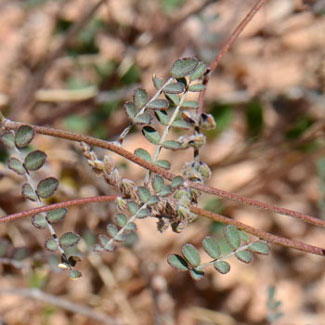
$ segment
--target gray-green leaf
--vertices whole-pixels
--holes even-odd
[[[221,255],[221,251],[220,247],[214,237],[207,236],[202,240],[203,247],[205,251],[211,258],[216,259],[220,257]]]
[[[214,268],[219,272],[222,274],[225,274],[229,272],[230,270],[230,264],[228,262],[224,261],[218,261],[214,263]]]
[[[225,237],[230,246],[234,249],[237,249],[240,245],[240,235],[239,231],[236,227],[232,225],[229,225],[224,228]]]
[[[190,58],[185,58],[179,59],[174,63],[171,69],[171,73],[174,78],[179,78],[184,77],[192,73],[195,69],[197,67],[198,63],[197,59],[189,57]]]
[[[183,255],[187,262],[193,266],[198,266],[200,263],[200,256],[198,250],[191,244],[185,244],[182,249],[182,251]]]
[[[268,255],[270,251],[269,245],[267,243],[260,241],[253,243],[250,245],[249,246],[249,250],[254,253],[266,255]]]
[[[156,145],[158,145],[160,141],[160,136],[159,134],[153,127],[149,126],[144,126],[142,130],[143,135],[145,136],[148,141]]]
[[[48,177],[40,181],[37,186],[37,190],[36,190],[39,197],[44,198],[48,198],[54,194],[57,189],[59,185],[59,181],[56,178],[52,177]]]
[[[148,95],[146,91],[142,88],[137,88],[134,93],[134,100],[135,106],[139,109],[143,107],[148,101]]]
[[[25,173],[26,172],[24,167],[20,161],[20,160],[14,157],[11,157],[8,161],[8,168],[12,170],[19,175],[24,175]]]
[[[179,271],[188,271],[189,269],[188,264],[184,259],[184,258],[176,254],[172,254],[168,256],[167,260],[170,266],[171,266]]]
[[[25,158],[24,162],[24,166],[29,170],[35,171],[42,167],[45,162],[47,156],[44,152],[39,150],[37,150],[30,152]]]
[[[21,125],[16,132],[15,139],[15,144],[17,148],[23,148],[25,147],[33,140],[34,136],[34,129],[27,125]]]
[[[77,245],[80,239],[80,236],[77,234],[73,232],[66,232],[61,236],[59,241],[62,246],[68,246],[66,247],[73,246]]]
[[[134,153],[139,157],[149,162],[151,162],[151,156],[149,152],[144,149],[140,148],[138,149],[136,149]]]

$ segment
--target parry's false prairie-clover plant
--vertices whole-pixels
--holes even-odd
[[[98,235],[98,241],[92,249],[96,252],[113,252],[119,243],[126,242],[131,234],[136,232],[139,219],[151,217],[156,219],[158,231],[163,232],[169,227],[178,234],[199,215],[207,217],[225,224],[223,238],[205,237],[202,242],[203,249],[210,259],[202,264],[198,249],[188,242],[182,249],[182,255],[172,254],[168,256],[168,263],[174,268],[180,271],[188,271],[192,278],[197,280],[203,277],[205,268],[211,265],[222,275],[230,271],[230,264],[225,260],[232,256],[245,263],[251,262],[256,254],[269,254],[269,242],[320,255],[324,254],[322,249],[296,241],[290,240],[260,231],[237,221],[198,208],[198,200],[202,191],[253,206],[288,215],[316,225],[324,227],[324,222],[311,216],[304,215],[298,212],[276,207],[231,193],[209,187],[205,184],[211,175],[210,167],[200,158],[200,150],[206,143],[205,131],[215,128],[216,124],[212,115],[202,112],[197,100],[187,99],[190,93],[199,93],[205,90],[206,78],[210,70],[207,65],[193,57],[178,59],[172,66],[167,82],[154,75],[152,79],[156,92],[150,99],[146,89],[138,88],[134,91],[133,100],[125,103],[124,108],[130,122],[115,142],[109,142],[73,133],[43,127],[20,124],[0,116],[1,139],[10,153],[8,167],[25,180],[22,189],[23,198],[37,203],[36,213],[26,211],[2,218],[0,222],[10,221],[25,216],[32,215],[32,224],[39,229],[47,229],[51,237],[45,243],[46,250],[59,253],[61,260],[59,267],[68,269],[70,278],[75,279],[81,276],[80,270],[75,269],[76,263],[80,260],[77,248],[80,237],[77,233],[69,232],[58,235],[54,225],[64,219],[68,212],[67,207],[72,205],[114,200],[117,210],[114,217],[114,222],[107,224],[104,232]],[[80,143],[83,155],[95,174],[103,179],[120,194],[116,196],[87,198],[46,206],[44,201],[54,195],[59,185],[59,180],[53,177],[47,177],[38,181],[37,171],[43,166],[46,160],[46,153],[40,150],[32,150],[30,144],[36,133],[68,139]],[[140,185],[133,180],[122,177],[112,158],[107,154],[100,158],[91,147],[97,146],[114,152],[147,169],[146,175]],[[161,150],[179,151],[184,150],[193,150],[192,160],[184,162],[180,175],[174,175],[169,170],[174,162],[160,159]],[[152,153],[140,147],[131,153],[123,148],[123,143],[133,126],[141,129],[143,137],[155,147]],[[246,233],[256,236],[259,240],[252,240]],[[180,136],[178,132],[170,132],[174,129],[184,130]]]

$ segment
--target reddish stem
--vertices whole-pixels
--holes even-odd
[[[25,211],[9,215],[2,217],[0,217],[0,223],[4,223],[12,221],[26,217],[35,215],[44,212],[46,212],[60,208],[68,207],[72,206],[83,205],[89,203],[105,202],[109,201],[113,201],[118,197],[116,196],[97,196],[95,197],[90,197],[72,200],[53,204],[32,209],[26,210]]]
[[[220,61],[223,56],[229,49],[239,36],[243,30],[251,20],[254,16],[260,9],[268,0],[258,0],[256,3],[244,18],[235,29],[219,51],[215,58],[211,63],[209,67],[210,69],[209,74],[206,75],[203,82],[206,87],[205,90],[201,91],[199,95],[199,113],[203,112],[203,106],[205,94],[210,75],[212,74],[217,67]]]

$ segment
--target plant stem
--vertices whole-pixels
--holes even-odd
[[[224,224],[233,225],[239,229],[243,230],[246,232],[258,237],[258,238],[263,239],[269,243],[276,244],[286,247],[293,248],[305,252],[311,253],[316,255],[325,256],[325,249],[300,242],[301,241],[292,240],[265,232],[240,222],[212,212],[208,211],[193,206],[189,209],[194,213],[198,215],[203,216],[215,221],[220,222]]]
[[[118,197],[116,196],[98,196],[94,197],[89,197],[62,202],[53,204],[32,209],[26,210],[25,211],[9,215],[2,217],[0,217],[0,223],[4,223],[20,219],[26,217],[35,215],[41,213],[46,212],[60,208],[82,205],[90,203],[104,202],[113,201]]]
[[[12,129],[16,129],[23,125],[28,125],[33,128],[36,133],[79,142],[84,142],[90,145],[95,146],[112,151],[121,156],[169,180],[172,180],[176,175],[143,159],[114,143],[106,141],[80,134],[76,134],[71,132],[44,127],[34,125],[11,121],[7,119],[3,118],[2,124],[0,121],[0,127]],[[238,194],[211,187],[186,180],[184,186],[199,190],[203,192],[234,201],[250,206],[271,211],[276,213],[293,217],[302,221],[308,223],[321,227],[325,227],[325,220],[320,219],[297,211],[279,207],[256,200],[245,197]]]
[[[237,39],[243,30],[251,20],[254,16],[260,9],[268,0],[258,0],[248,13],[235,29],[227,40],[221,48],[215,58],[211,63],[209,67],[210,71],[204,78],[203,83],[206,87],[203,91],[200,92],[199,97],[199,113],[203,113],[203,107],[205,94],[210,75],[212,74],[217,67],[220,61],[223,56]]]

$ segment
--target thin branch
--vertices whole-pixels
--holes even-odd
[[[41,64],[38,70],[31,73],[26,83],[24,83],[24,88],[21,92],[14,104],[13,109],[11,113],[11,118],[16,118],[23,106],[25,109],[29,110],[35,100],[34,96],[36,92],[42,84],[44,79],[47,72],[54,62],[57,59],[61,56],[68,47],[73,40],[85,26],[90,20],[95,13],[107,0],[99,0],[84,13],[72,26],[67,33],[66,36],[62,42]]]
[[[276,244],[287,247],[314,254],[316,255],[325,256],[325,249],[315,246],[303,243],[299,241],[289,239],[271,234],[257,229],[240,222],[212,212],[208,211],[192,206],[191,209],[192,212],[198,215],[206,217],[212,220],[217,221],[229,225],[233,225],[239,229],[243,230],[246,232],[265,240],[269,243]]]
[[[223,56],[237,39],[243,30],[248,24],[254,16],[260,9],[268,0],[258,0],[256,3],[244,18],[235,29],[227,40],[221,48],[215,58],[211,63],[209,67],[209,73],[206,75],[203,83],[207,86],[210,76],[214,71],[217,67],[220,61]],[[203,106],[206,89],[201,91],[199,97],[199,112],[203,112]]]
[[[77,304],[65,299],[43,292],[36,288],[27,289],[21,288],[0,288],[0,295],[16,295],[34,299],[57,306],[74,313],[83,315],[94,320],[99,321],[105,324],[116,325],[121,325],[122,323],[107,315],[103,313],[90,308],[84,305]]]
[[[171,181],[176,175],[143,159],[136,155],[128,151],[115,143],[109,142],[81,134],[76,134],[71,132],[27,124],[32,127],[36,133],[70,140],[78,142],[84,142],[89,145],[98,147],[109,150],[139,165],[152,172],[162,176]],[[245,197],[238,194],[211,187],[201,184],[193,182],[187,180],[184,186],[200,190],[200,191],[214,195],[250,206],[267,210],[280,214],[289,216],[320,227],[325,227],[325,220],[320,219],[297,211],[279,207],[256,200]],[[16,129],[20,126],[26,124],[12,121],[3,118],[2,125],[4,128]],[[0,120],[0,127],[1,125],[1,118]]]
[[[9,215],[2,217],[0,217],[0,223],[4,223],[20,219],[26,217],[35,215],[44,212],[46,212],[60,208],[82,205],[90,203],[104,202],[113,201],[118,197],[116,196],[98,196],[94,197],[89,197],[62,202],[53,204],[32,209],[26,210],[25,211]]]

